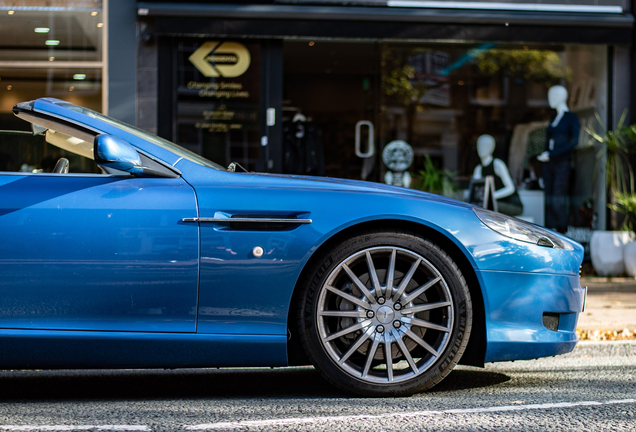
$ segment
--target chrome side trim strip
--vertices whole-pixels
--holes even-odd
[[[309,219],[289,219],[267,218],[183,218],[181,222],[199,222],[222,223],[276,223],[299,224],[311,224],[313,220]]]

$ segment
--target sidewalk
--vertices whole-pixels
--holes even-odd
[[[607,338],[612,339],[611,332],[617,332],[620,340],[621,332],[626,329],[632,334],[636,333],[636,280],[631,278],[617,278],[585,277],[581,280],[581,286],[588,286],[587,304],[584,312],[580,314],[577,327],[581,332],[581,339],[593,338],[602,339]],[[633,336],[625,335],[632,339]]]

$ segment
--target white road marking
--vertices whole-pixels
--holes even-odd
[[[70,431],[93,430],[120,431],[152,431],[147,425],[0,425],[0,430],[15,431]]]
[[[544,410],[549,409],[568,408],[582,406],[596,406],[620,404],[631,404],[636,403],[636,399],[626,399],[622,400],[612,400],[603,402],[593,401],[572,402],[503,406],[486,407],[482,408],[456,409],[437,411],[425,411],[398,413],[390,413],[375,415],[326,416],[322,417],[289,418],[285,419],[274,419],[250,421],[224,422],[213,423],[185,426],[186,430],[202,430],[249,427],[264,427],[269,426],[292,425],[332,422],[345,422],[359,420],[397,419],[424,416],[433,416],[447,414],[462,414],[485,413],[516,411]]]
[[[388,413],[376,415],[364,415],[334,416],[276,419],[251,421],[223,422],[184,426],[186,430],[201,430],[274,426],[311,424],[331,422],[343,422],[359,420],[372,421],[382,419],[394,419],[455,414],[473,414],[518,411],[542,410],[588,406],[597,406],[621,404],[636,404],[636,399],[624,399],[622,400],[611,400],[603,402],[595,401],[570,402],[539,404],[498,406],[478,408],[455,409],[436,411],[423,411],[396,413]],[[0,431],[75,431],[92,430],[115,431],[143,431],[148,432],[152,430],[148,425],[0,425]]]

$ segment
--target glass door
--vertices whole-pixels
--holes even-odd
[[[284,62],[283,89],[283,173],[301,174],[376,181],[380,179],[378,132],[377,128],[380,63],[378,44],[371,42],[340,42],[304,40],[300,41],[285,41],[283,46]]]
[[[254,169],[258,158],[260,142],[259,112],[260,84],[260,43],[210,38],[208,39],[184,39],[176,42],[177,69],[176,86],[176,121],[175,142],[224,166],[235,160],[247,169]]]

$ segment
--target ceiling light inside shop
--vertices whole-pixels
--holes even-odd
[[[36,33],[49,33],[50,29],[51,28],[42,27],[38,27],[34,29],[35,34]]]
[[[60,41],[58,40],[46,40],[45,43],[45,45],[50,46],[55,46],[59,45]]]
[[[86,74],[74,74],[73,77],[74,80],[84,80],[86,78]]]
[[[6,13],[8,13],[8,15],[14,15],[15,11],[14,10],[10,10]]]
[[[98,14],[98,12],[96,11],[94,11],[89,15],[93,16],[97,16]]]
[[[99,28],[103,27],[103,22],[102,24],[101,22],[97,24],[98,29]]]
[[[50,58],[49,56],[49,61],[54,61],[55,57],[51,56]]]

